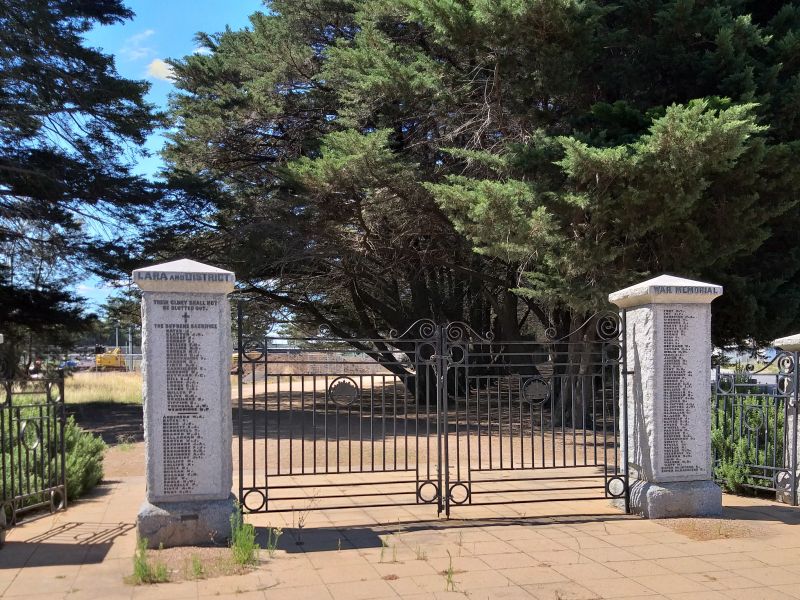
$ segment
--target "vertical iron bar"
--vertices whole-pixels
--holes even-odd
[[[293,380],[294,376],[290,371],[289,376],[288,402],[289,400],[289,420],[288,424],[289,434],[289,475],[293,474],[293,448],[294,444],[293,427],[294,416],[293,413]],[[294,369],[290,369],[292,372]]]
[[[387,439],[386,432],[386,408],[385,395],[381,392],[381,412],[382,434],[382,470],[386,472]],[[374,395],[374,374],[371,378],[371,383],[372,383],[370,391],[371,395]]]
[[[244,406],[242,380],[242,374],[244,370],[242,347],[242,323],[244,318],[242,314],[242,300],[236,301],[236,386],[237,400],[236,432],[239,436],[239,504],[244,504],[244,437],[242,434],[242,414],[244,411]],[[257,469],[253,464],[253,474]],[[268,378],[265,370],[264,379]],[[266,395],[264,401],[266,405]],[[264,470],[267,468],[265,463]]]
[[[447,333],[445,327],[441,327],[440,334],[440,346],[438,362],[439,371],[438,400],[441,427],[439,431],[440,447],[440,464],[439,475],[441,484],[440,488],[446,517],[450,518],[449,455],[449,419],[448,392],[449,350]],[[442,470],[444,479],[442,483]]]
[[[398,449],[397,426],[397,398],[396,387],[393,385],[392,394],[393,420],[393,469],[396,471],[398,467],[397,462]],[[386,391],[386,376],[382,374],[382,396],[385,397]]]
[[[281,379],[282,373],[276,373],[276,402],[277,406],[276,415],[276,448],[277,474],[281,475]],[[255,377],[255,372],[253,372],[253,377]]]
[[[316,389],[317,375],[315,372],[312,376],[312,445],[313,467],[313,473],[317,474],[317,432],[316,423],[317,416],[316,412],[317,404]],[[265,444],[267,439],[265,438]]]
[[[358,428],[359,438],[358,444],[359,452],[359,468],[360,472],[364,472],[364,455],[363,432],[363,414],[364,410],[363,401],[363,375],[359,374],[358,397],[358,414],[359,424]]]
[[[6,407],[1,405],[0,406],[0,449],[4,450],[6,447],[6,428],[5,421]],[[0,498],[5,502],[10,496],[7,489],[6,470],[6,460],[0,460],[0,474],[2,477],[1,481],[2,485],[2,495]],[[10,464],[13,466],[13,459]],[[12,482],[13,480],[13,474],[12,476]]]
[[[59,430],[59,449],[61,457],[61,474],[59,484],[62,488],[63,509],[66,509],[68,504],[66,481],[66,453],[64,433],[66,422],[65,397],[65,386],[64,369],[59,369],[59,396],[60,400],[58,404],[58,409],[60,425]]]
[[[502,471],[504,465],[503,454],[503,435],[502,428],[503,424],[502,413],[502,408],[501,404],[502,398],[501,382],[502,378],[498,373],[497,380],[497,395],[498,427],[499,449],[499,467]]]

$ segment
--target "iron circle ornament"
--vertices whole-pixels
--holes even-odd
[[[744,425],[747,430],[755,433],[766,426],[766,420],[763,407],[750,405],[745,408],[742,418]]]
[[[613,312],[606,312],[598,315],[595,327],[598,336],[600,340],[607,341],[616,338],[618,338],[621,332],[621,321],[619,315]]]
[[[611,498],[620,498],[625,495],[626,487],[624,478],[618,475],[608,479],[606,483],[606,491]]]
[[[328,390],[328,399],[340,406],[350,406],[355,402],[359,395],[359,388],[355,381],[350,377],[338,377],[330,383]]]
[[[32,451],[38,448],[41,443],[41,433],[37,424],[30,420],[24,420],[19,430],[19,438],[23,446],[28,450]]]
[[[789,396],[793,395],[794,387],[794,377],[791,375],[779,375],[777,381],[777,394],[780,396]]]
[[[463,364],[467,354],[466,349],[463,345],[459,344],[454,344],[449,347],[449,360],[451,365]]]
[[[735,387],[735,381],[733,375],[725,374],[718,377],[716,386],[719,393],[725,394],[729,394],[733,392]]]
[[[253,362],[261,360],[264,356],[265,353],[263,344],[255,340],[249,340],[244,343],[242,350],[244,361],[249,362]]]
[[[52,381],[47,383],[46,390],[47,403],[58,403],[62,401],[60,393],[60,389],[57,383]]]
[[[608,341],[603,344],[602,351],[604,361],[609,362],[619,362],[622,358],[622,349],[620,344],[616,342],[612,341]]]
[[[773,479],[774,479],[774,488],[779,491],[784,491],[789,492],[792,488],[792,479],[791,472],[787,470],[780,470],[775,472]]]
[[[541,377],[534,377],[526,380],[523,384],[521,390],[521,396],[522,400],[531,404],[541,404],[550,398],[550,387],[547,381]]]
[[[252,488],[244,492],[242,499],[242,506],[249,512],[256,512],[262,509],[266,503],[266,496],[263,490]]]
[[[435,503],[439,497],[439,487],[433,480],[425,480],[417,487],[417,497],[420,502],[428,504]],[[430,495],[428,495],[428,488],[430,488]]]
[[[422,342],[417,345],[417,360],[421,363],[429,363],[433,361],[436,354],[436,349],[433,343],[427,342]]]
[[[461,482],[457,482],[449,486],[448,497],[449,501],[457,505],[462,505],[466,503],[470,500],[471,493],[468,484]]]
[[[793,354],[785,353],[778,358],[777,362],[778,370],[779,374],[784,375],[788,375],[794,373],[795,367]]]
[[[65,507],[64,498],[64,492],[59,489],[51,490],[49,499],[50,503],[50,507],[51,513],[62,509]]]

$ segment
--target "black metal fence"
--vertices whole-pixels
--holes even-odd
[[[457,506],[626,497],[628,488],[619,436],[624,404],[622,326],[616,313],[597,314],[568,336],[517,340],[498,340],[475,332],[462,323],[438,324],[424,319],[405,330],[374,339],[341,339],[324,332],[315,337],[247,339],[247,317],[239,304],[239,382],[237,411],[239,496],[245,511],[254,512],[432,504],[447,515]]]
[[[66,421],[64,402],[64,379],[63,370],[54,374],[37,379],[17,380],[0,380],[0,476],[0,528],[13,526],[27,513],[47,508],[52,512],[65,508],[67,503],[65,473],[65,444],[64,433]]]
[[[719,483],[732,491],[775,492],[777,500],[798,506],[798,378],[796,374],[799,354],[783,352],[758,371],[744,370],[739,372],[723,374],[718,367],[713,385],[712,453],[715,475]]]

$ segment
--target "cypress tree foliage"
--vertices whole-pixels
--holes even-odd
[[[800,327],[800,256],[795,241],[798,228],[800,53],[800,2],[585,0],[456,0],[274,1],[251,18],[251,28],[200,38],[211,52],[174,61],[178,89],[172,110],[176,131],[168,152],[172,193],[164,208],[175,218],[150,232],[150,255],[191,254],[231,266],[246,283],[249,291],[308,325],[326,324],[339,334],[379,335],[421,317],[469,321],[476,330],[493,329],[497,338],[518,338],[552,323],[564,335],[588,313],[604,307],[608,292],[665,271],[725,284],[728,293],[715,306],[714,334],[718,342],[771,338]]]
[[[135,208],[155,198],[145,181],[130,174],[129,163],[158,119],[144,99],[147,83],[120,78],[111,57],[85,45],[82,35],[93,26],[119,22],[133,15],[119,0],[5,0],[0,5],[0,257],[0,330],[7,338],[0,350],[13,355],[23,339],[35,336],[46,343],[87,325],[76,297],[65,289],[79,272],[114,247],[113,223],[135,221]],[[89,225],[110,235],[102,244],[95,240]],[[14,355],[5,360],[8,369],[16,363]]]

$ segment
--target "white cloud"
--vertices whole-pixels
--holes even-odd
[[[204,55],[210,55],[212,52],[209,48],[201,46],[197,47],[195,47],[192,52],[193,54]]]
[[[146,40],[155,34],[154,29],[148,29],[126,39],[118,54],[129,61],[138,61],[149,57],[155,54],[155,50],[145,45]]]
[[[157,58],[150,62],[147,68],[147,74],[153,78],[168,81],[172,80],[174,77],[173,67],[161,59]]]

